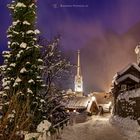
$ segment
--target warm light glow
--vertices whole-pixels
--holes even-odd
[[[95,101],[96,99],[93,95],[92,97],[92,101]]]
[[[111,100],[108,104],[110,106],[112,104]]]

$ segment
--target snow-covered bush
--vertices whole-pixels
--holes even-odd
[[[48,120],[45,120],[41,121],[39,125],[37,127],[37,132],[43,132],[48,131],[51,125],[51,124]]]

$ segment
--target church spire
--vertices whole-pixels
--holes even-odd
[[[78,50],[78,56],[77,69],[77,75],[80,76],[81,74],[80,59],[80,50]]]

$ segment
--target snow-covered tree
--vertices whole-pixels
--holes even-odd
[[[9,51],[3,51],[4,60],[4,64],[1,68],[3,71],[4,78],[2,79],[3,85],[2,83],[3,89],[3,118],[2,124],[6,124],[4,130],[6,134],[24,129],[24,125],[29,131],[29,125],[39,123],[42,111],[41,108],[41,96],[38,94],[40,89],[44,86],[43,81],[40,75],[41,75],[43,61],[40,56],[40,47],[37,43],[36,35],[40,33],[38,29],[37,30],[35,26],[36,12],[36,4],[34,0],[15,0],[8,6],[11,12],[13,21],[7,32],[8,34],[8,45]],[[3,119],[8,118],[6,122]],[[11,114],[8,117],[7,114]],[[29,119],[30,121],[32,123],[29,123]],[[22,124],[22,126],[19,125]],[[8,140],[8,135],[7,138]]]
[[[71,65],[72,66],[68,60],[68,59],[65,58],[63,54],[60,50],[60,37],[56,37],[46,46],[45,46],[43,55],[44,65],[45,66],[44,71],[44,76],[43,76],[47,86],[47,88],[46,95],[49,91],[49,89],[52,83],[56,85],[56,86],[60,88],[59,82],[63,81],[64,77],[67,76],[67,80],[70,72]],[[62,89],[64,88],[63,86]]]
[[[0,92],[2,89],[2,75],[0,75]]]
[[[64,106],[62,104],[64,93],[63,88],[64,87],[60,88],[59,83],[61,83],[63,81],[63,77],[67,76],[67,80],[68,79],[70,70],[72,65],[71,65],[69,61],[65,58],[60,50],[60,37],[56,37],[50,42],[44,39],[40,41],[44,43],[40,45],[44,46],[42,53],[43,51],[42,57],[44,64],[44,68],[43,77],[46,84],[45,94],[45,98],[47,105],[46,105],[44,110],[46,111],[47,119],[53,124],[60,122],[68,117],[68,115],[65,110]]]

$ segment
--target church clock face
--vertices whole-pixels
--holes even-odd
[[[81,83],[81,79],[80,76],[77,80],[77,83],[80,84]]]
[[[81,87],[81,84],[77,84],[77,87]]]
[[[75,81],[75,91],[79,92],[83,92],[83,86],[82,88],[83,83],[82,80],[82,76],[81,78],[80,76],[76,78]]]

